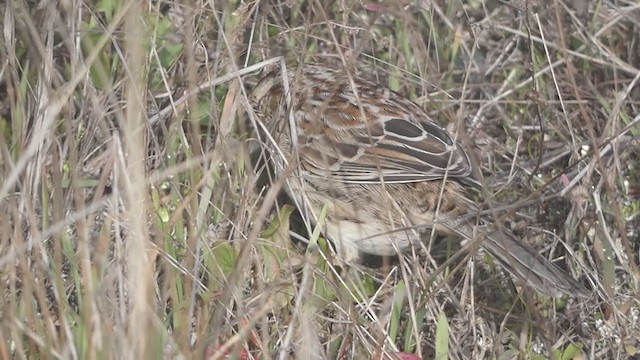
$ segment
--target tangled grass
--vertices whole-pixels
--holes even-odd
[[[104,0],[85,2],[3,2],[0,78],[0,260],[0,358],[236,358],[443,359],[519,358],[526,359],[634,358],[640,356],[640,272],[638,268],[640,245],[640,153],[638,146],[640,111],[640,5],[633,1],[414,1],[197,1],[193,2]],[[262,69],[283,63],[293,64],[316,60],[352,64],[361,72],[426,107],[440,123],[458,134],[481,164],[486,182],[485,201],[511,205],[503,218],[513,230],[593,289],[593,297],[585,301],[547,299],[519,287],[481,254],[466,254],[453,263],[442,260],[456,251],[454,238],[441,240],[444,251],[395,259],[369,259],[371,268],[337,265],[318,229],[304,227],[280,190],[281,180],[268,179],[252,151],[256,150],[247,95]]]

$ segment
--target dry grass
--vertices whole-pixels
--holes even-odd
[[[395,352],[450,359],[632,358],[640,356],[640,271],[638,267],[640,244],[640,153],[638,146],[640,111],[640,6],[634,1],[583,2],[577,1],[388,1],[383,3],[352,1],[150,2],[103,0],[94,2],[12,2],[1,4],[0,80],[0,260],[0,358],[265,358],[392,359]],[[417,101],[468,144],[483,167],[487,183],[485,201],[512,205],[505,219],[515,232],[541,249],[594,291],[591,300],[552,301],[513,286],[511,280],[481,255],[443,264],[440,256],[415,255],[372,271],[351,267],[337,268],[327,261],[327,245],[317,228],[306,232],[275,186],[266,186],[250,150],[256,147],[243,120],[249,110],[245,95],[266,63],[276,64],[280,55],[292,63],[315,60],[342,62]],[[304,234],[310,246],[293,245],[290,230]]]

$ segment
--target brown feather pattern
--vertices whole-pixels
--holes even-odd
[[[299,162],[295,175],[288,179],[286,191],[313,221],[325,205],[327,210],[323,233],[335,244],[339,254],[347,261],[356,261],[361,252],[377,255],[393,255],[407,251],[420,240],[424,232],[434,230],[441,233],[457,235],[464,239],[472,239],[477,218],[472,216],[478,209],[468,196],[467,186],[478,183],[473,176],[472,165],[465,150],[419,106],[385,87],[360,77],[352,77],[355,89],[344,70],[311,63],[288,71],[292,108],[286,106],[281,72],[274,71],[265,76],[252,92],[252,104],[271,133],[286,160],[277,155],[272,156],[277,171],[284,172],[286,164]],[[507,271],[540,292],[556,296],[564,294],[583,297],[588,295],[587,291],[565,272],[538,254],[535,250],[512,235],[489,227],[490,219],[481,219],[475,231],[486,236],[481,244]],[[295,122],[293,135],[289,122],[290,111]]]

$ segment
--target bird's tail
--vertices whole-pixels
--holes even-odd
[[[476,233],[484,237],[481,241],[481,247],[486,251],[509,273],[541,293],[556,297],[566,295],[583,298],[589,297],[590,293],[579,283],[567,273],[543,257],[529,245],[518,240],[512,235],[498,229],[489,230],[485,227],[476,227]],[[452,230],[461,236],[470,239],[473,229],[469,226],[462,226]]]

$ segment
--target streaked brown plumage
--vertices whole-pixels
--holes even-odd
[[[457,235],[465,239],[472,239],[477,221],[477,207],[468,197],[467,188],[479,185],[473,174],[471,162],[462,147],[419,106],[385,87],[355,76],[349,77],[344,70],[320,65],[304,65],[299,68],[291,67],[287,73],[291,107],[287,106],[282,73],[275,70],[263,78],[253,90],[251,100],[255,110],[275,140],[277,146],[271,146],[276,170],[282,173],[290,162],[296,168],[286,182],[286,191],[314,222],[325,205],[324,233],[335,245],[340,256],[347,261],[356,261],[361,252],[377,255],[393,255],[407,251],[432,229],[440,233]],[[481,221],[475,230],[486,235],[481,246],[512,274],[540,292],[555,296],[564,295],[587,296],[586,290],[566,273],[542,257],[532,248],[508,234],[487,226]],[[291,129],[290,118],[296,123]]]

